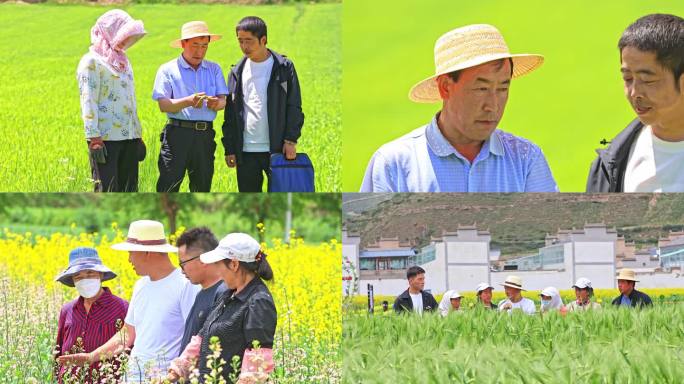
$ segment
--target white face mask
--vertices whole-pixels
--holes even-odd
[[[542,308],[549,308],[551,305],[552,301],[550,300],[541,300]]]
[[[91,298],[95,296],[99,292],[101,285],[101,280],[96,278],[94,279],[83,279],[75,282],[75,286],[80,295],[85,298]]]

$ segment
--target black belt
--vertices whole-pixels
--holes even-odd
[[[213,129],[213,122],[199,121],[180,120],[171,118],[170,117],[167,123],[173,126],[177,126],[185,128],[189,128],[200,131],[204,131],[208,129]]]

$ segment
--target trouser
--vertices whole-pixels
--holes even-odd
[[[94,192],[138,192],[138,147],[140,139],[129,139],[131,140],[111,141],[103,141],[107,152],[105,163],[98,163],[90,153],[89,160],[92,173],[92,177],[95,183]]]
[[[268,184],[270,187],[270,178],[271,174],[270,167],[270,152],[243,152],[241,160],[237,165],[237,179],[239,192],[262,192],[262,187],[265,173],[268,179]]]
[[[189,180],[189,188],[191,192],[210,192],[214,169],[214,153],[217,145],[214,140],[215,132],[211,127],[204,130],[197,130],[192,128],[180,127],[167,123],[160,136],[161,146],[158,162],[159,176],[156,187],[157,192],[178,192],[187,169]]]

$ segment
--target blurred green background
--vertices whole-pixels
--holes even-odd
[[[543,149],[561,192],[584,192],[589,166],[602,139],[610,140],[636,116],[624,98],[617,44],[624,29],[639,17],[652,13],[671,13],[684,17],[684,0],[639,1],[635,0],[576,0],[561,2],[542,0],[518,1],[490,0],[471,1],[455,0],[377,0],[371,1],[345,0],[343,10],[343,74],[342,91],[344,124],[343,135],[343,191],[358,191],[370,156],[383,144],[428,123],[442,104],[416,104],[408,100],[408,91],[416,83],[434,73],[433,47],[436,39],[449,30],[469,24],[482,23],[492,24],[501,31],[512,53],[539,53],[545,56],[545,64],[535,72],[513,81],[507,107],[499,128],[532,141]]]
[[[270,244],[273,239],[287,239],[291,230],[310,243],[324,242],[339,238],[341,225],[341,195],[332,193],[303,193],[299,194],[281,193],[274,194],[238,193],[223,194],[213,193],[171,194],[162,193],[112,194],[77,193],[47,194],[35,193],[31,194],[1,193],[0,198],[0,238],[4,237],[3,227],[15,233],[29,233],[49,237],[53,232],[74,233],[95,233],[112,238],[116,233],[111,223],[117,223],[118,228],[126,233],[131,221],[143,219],[161,220],[168,235],[183,227],[207,226],[220,238],[231,232],[246,232]],[[288,229],[288,211],[291,224]],[[260,231],[259,223],[264,225]]]

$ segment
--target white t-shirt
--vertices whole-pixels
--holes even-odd
[[[412,301],[413,307],[414,312],[421,313],[422,313],[423,309],[423,304],[422,295],[421,293],[415,294],[413,294],[409,293],[410,296]]]
[[[246,58],[242,74],[242,81],[245,123],[243,149],[244,152],[270,152],[270,147],[269,130],[267,108],[267,90],[272,71],[273,64],[274,60],[272,55],[269,55],[268,59],[258,63]]]
[[[499,303],[499,311],[504,311],[503,306],[510,302],[512,309],[519,309],[528,314],[533,314],[536,312],[536,308],[534,302],[527,298],[522,298],[519,302],[515,303],[511,302],[508,298],[504,300]],[[512,312],[509,309],[508,312]]]
[[[180,269],[175,269],[171,274],[157,281],[151,281],[148,276],[143,277],[135,283],[125,322],[134,327],[136,336],[129,360],[128,367],[128,379],[138,383],[139,376],[145,378],[145,365],[149,362],[154,367],[160,367],[165,372],[171,360],[180,355],[180,346],[186,320],[189,314],[196,295],[202,288],[198,285],[192,285],[188,279],[183,276]]]
[[[684,192],[684,141],[676,142],[663,141],[654,135],[650,126],[646,126],[640,132],[631,149],[625,172],[624,187],[624,192]]]

